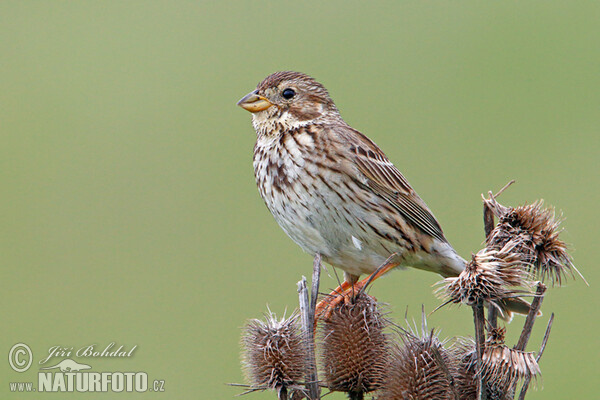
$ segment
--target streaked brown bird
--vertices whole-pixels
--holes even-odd
[[[368,279],[358,282],[359,275],[377,273],[375,278],[396,267],[412,267],[437,273],[445,277],[458,276],[467,264],[448,243],[438,222],[430,210],[404,177],[374,142],[345,122],[324,86],[309,76],[298,72],[285,71],[274,73],[258,84],[257,88],[239,101],[238,105],[252,113],[252,122],[257,134],[253,162],[256,181],[261,196],[278,223],[290,238],[311,255],[320,253],[324,261],[343,270],[345,281],[335,292],[346,292],[362,288]],[[527,312],[527,303],[519,301],[509,307],[519,312]]]

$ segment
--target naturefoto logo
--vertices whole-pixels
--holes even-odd
[[[95,372],[89,360],[101,358],[129,358],[134,355],[137,345],[128,348],[122,345],[118,347],[113,342],[102,348],[94,344],[81,347],[76,350],[72,347],[54,346],[48,349],[46,356],[37,363],[39,367],[37,385],[32,382],[9,382],[10,392],[143,392],[164,391],[164,380],[154,380],[150,387],[147,373],[139,371],[135,372],[116,371],[110,372]],[[23,343],[17,343],[9,351],[9,363],[13,370],[20,373],[26,372],[32,365],[34,357],[31,348]]]

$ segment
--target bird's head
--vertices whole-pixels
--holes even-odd
[[[325,87],[309,76],[298,72],[285,71],[273,73],[258,84],[257,89],[251,92],[240,100],[237,104],[253,114],[253,122],[257,130],[266,125],[280,124],[285,128],[294,128],[329,118],[335,118],[339,116],[337,109]]]

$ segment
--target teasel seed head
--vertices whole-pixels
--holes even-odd
[[[526,378],[532,378],[538,376],[541,372],[538,364],[533,353],[509,348],[504,344],[505,328],[497,328],[490,331],[490,335],[485,345],[482,358],[482,374],[485,380],[489,382],[494,383],[497,388],[508,388],[517,381]]]
[[[347,392],[351,398],[362,398],[363,394],[378,389],[381,385],[387,364],[387,357],[389,350],[389,339],[385,331],[389,323],[385,317],[375,299],[364,293],[359,293],[350,303],[340,304],[332,311],[331,316],[321,322],[319,339],[321,351],[321,363],[325,384],[330,390]]]
[[[554,208],[543,208],[543,201],[539,200],[529,205],[520,206],[515,208],[509,207],[499,207],[495,209],[499,222],[486,240],[488,248],[500,249],[511,243],[515,251],[527,262],[535,276],[544,282],[548,279],[554,284],[560,285],[567,275],[574,276],[574,271],[581,275],[574,266],[566,244],[559,237],[560,231],[560,219],[556,218]]]
[[[423,337],[417,336],[415,332],[401,331],[402,344],[397,343],[393,346],[390,359],[390,365],[386,374],[386,379],[378,399],[383,400],[402,400],[406,399],[433,400],[454,399],[453,377],[456,367],[452,354],[444,348],[443,344],[436,335],[435,331],[431,330],[428,334],[424,332]]]
[[[456,363],[456,369],[454,375],[454,380],[459,399],[464,400],[473,400],[477,398],[477,385],[478,375],[476,371],[476,357],[475,342],[470,338],[459,338],[449,350]],[[490,400],[504,400],[511,397],[512,388],[491,380],[485,381],[485,388],[486,398]]]
[[[481,301],[493,304],[502,312],[504,312],[501,305],[503,299],[514,297],[519,287],[530,289],[531,283],[523,262],[519,255],[513,251],[512,244],[499,249],[484,248],[475,255],[458,277],[447,278],[440,282],[442,286],[437,290],[438,297],[444,298],[451,303],[461,303],[469,305],[474,305]]]
[[[288,318],[283,317],[280,321],[270,310],[265,316],[265,320],[252,319],[245,327],[242,337],[243,359],[242,363],[252,389],[275,389],[280,397],[282,393],[298,391],[302,391],[305,369],[306,352],[298,321],[298,314],[294,313]]]
[[[455,343],[450,347],[449,351],[455,361],[456,367],[454,377],[455,386],[460,399],[468,400],[477,399],[476,351],[475,341],[471,338],[461,337],[456,339]]]

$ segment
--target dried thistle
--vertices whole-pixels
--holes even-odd
[[[287,393],[289,389],[293,391],[302,391],[302,385],[305,369],[306,352],[298,324],[298,314],[293,314],[287,319],[277,320],[276,315],[269,311],[264,321],[253,319],[246,326],[242,337],[243,355],[243,366],[252,389],[256,390],[273,389],[277,391],[279,398],[287,399]]]
[[[433,399],[440,400],[456,398],[453,385],[453,375],[456,368],[452,353],[445,349],[433,330],[426,334],[422,337],[418,337],[414,332],[402,331],[401,336],[403,344],[396,344],[391,353],[390,365],[379,399],[384,400],[394,400],[415,399],[424,400]]]
[[[456,369],[455,368],[454,379],[455,385],[460,399],[467,400],[477,399],[476,351],[475,342],[470,338],[458,338],[450,350],[452,357],[455,361]]]
[[[523,267],[523,261],[513,250],[511,244],[499,249],[485,248],[479,251],[466,266],[464,271],[457,277],[447,278],[441,281],[442,285],[437,291],[438,296],[446,299],[451,303],[463,303],[469,305],[475,305],[480,301],[487,302],[496,306],[504,314],[504,301],[514,297],[517,292],[516,288],[521,287],[529,288],[528,274]]]
[[[456,367],[454,375],[454,380],[459,399],[464,400],[473,400],[477,399],[477,381],[479,376],[476,370],[476,353],[475,342],[470,338],[459,338],[452,348],[449,350],[456,361]],[[503,400],[512,398],[513,392],[513,387],[508,387],[496,381],[484,379],[485,397],[489,400]]]
[[[541,373],[537,362],[533,353],[508,348],[504,343],[505,330],[501,328],[490,330],[490,335],[485,346],[482,359],[483,363],[482,368],[482,374],[485,380],[492,383],[499,388],[508,388],[513,384],[522,379],[535,377]]]
[[[493,249],[500,249],[508,245],[512,245],[515,251],[527,262],[535,276],[544,281],[549,278],[553,284],[561,284],[566,275],[574,276],[574,270],[579,273],[572,263],[572,259],[567,250],[567,245],[559,238],[560,228],[559,230],[560,220],[555,217],[555,210],[551,208],[544,208],[541,200],[529,205],[520,206],[515,208],[496,205],[493,209],[499,220],[497,225],[486,240],[487,246]]]
[[[370,392],[379,388],[386,369],[388,349],[388,336],[384,331],[387,326],[388,322],[379,310],[375,300],[364,293],[360,293],[349,303],[341,304],[334,309],[330,317],[322,321],[320,329],[321,361],[325,382],[328,388],[333,391],[341,391],[349,393],[351,399],[362,399],[364,393]]]
[[[532,353],[527,353],[507,348],[504,343],[505,330],[502,328],[490,329],[483,355],[483,362],[481,372],[485,385],[486,398],[490,400],[502,400],[513,397],[513,383],[520,379],[539,375],[539,368]],[[455,377],[455,382],[460,399],[477,399],[477,380],[479,375],[476,370],[476,352],[474,340],[466,338],[459,338],[451,350],[453,356],[457,361],[457,367]]]

